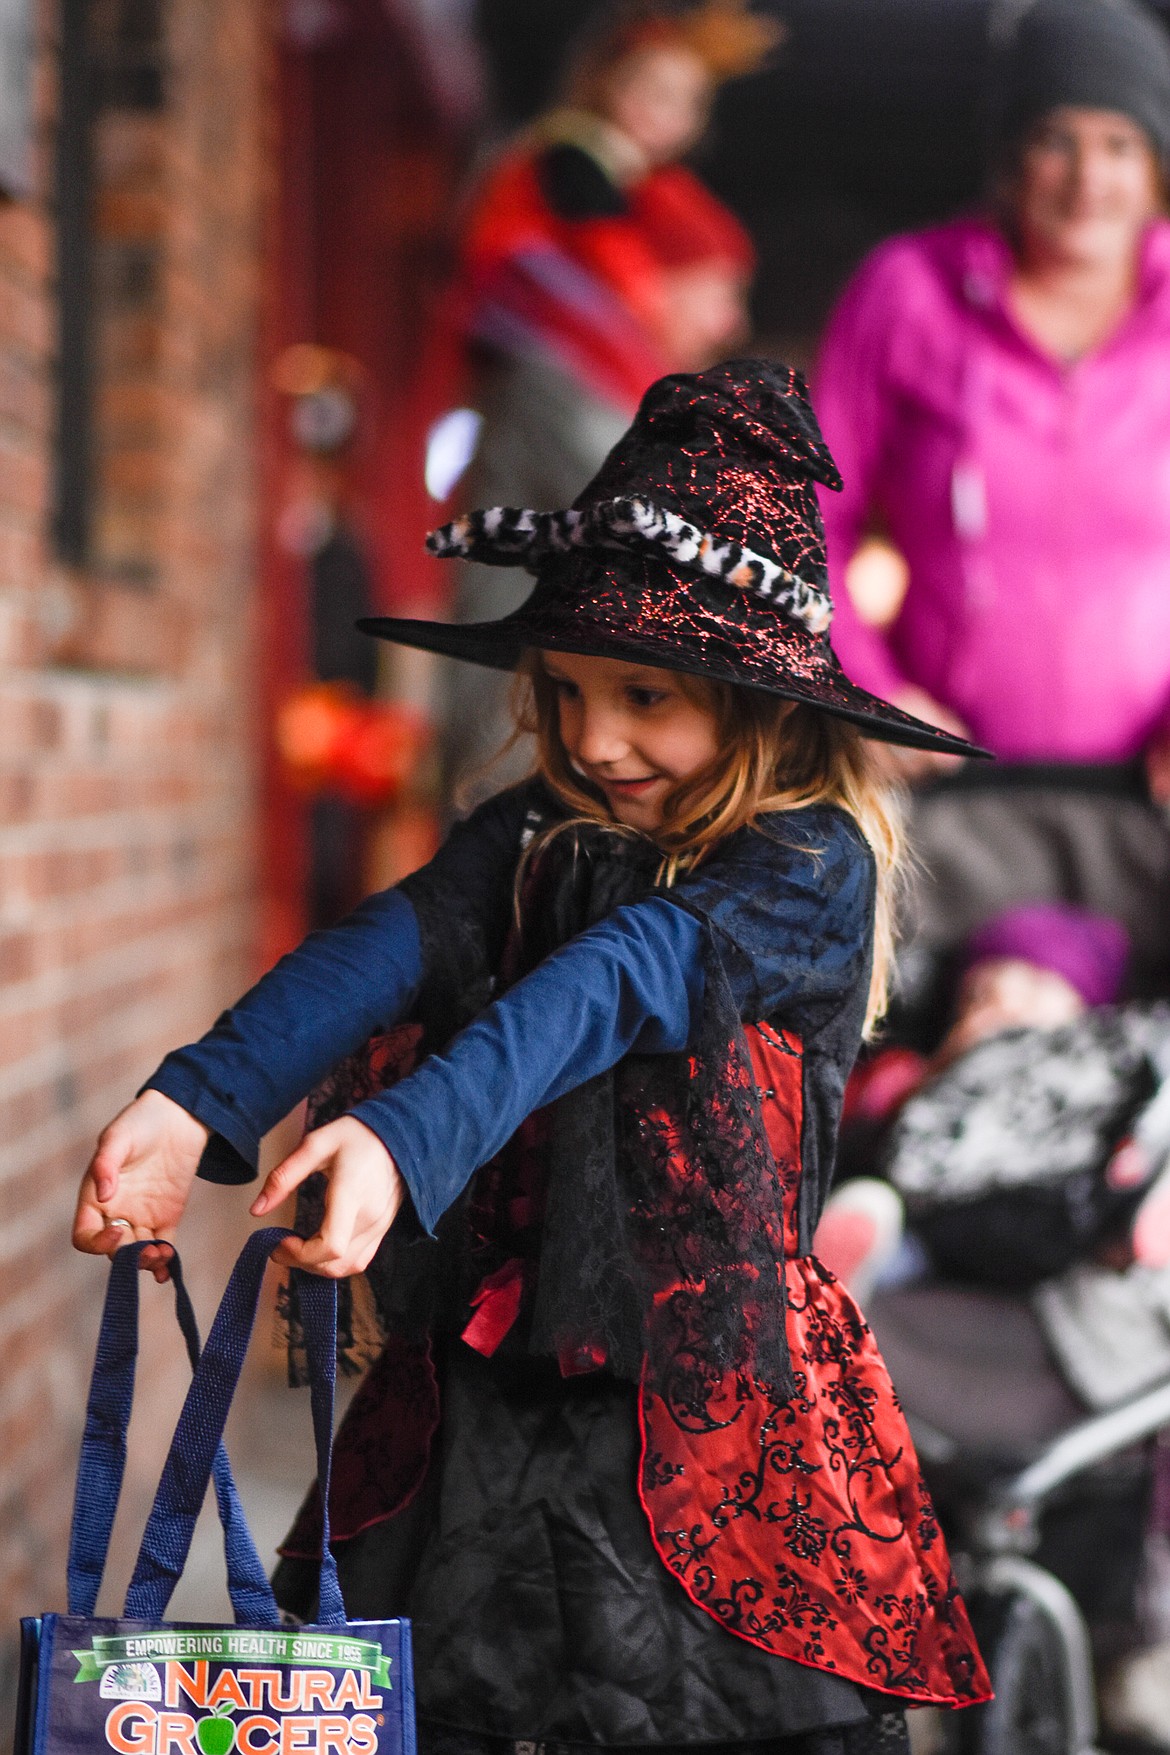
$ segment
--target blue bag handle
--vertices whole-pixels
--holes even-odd
[[[67,1568],[68,1609],[71,1615],[94,1616],[125,1472],[128,1427],[134,1394],[139,1332],[139,1257],[150,1244],[144,1241],[121,1246],[112,1259],[91,1382],[75,1492]],[[218,1447],[213,1468],[218,1512],[226,1538],[238,1555],[238,1565],[228,1584],[238,1623],[271,1624],[277,1612],[266,1572],[249,1532],[225,1450]],[[174,1289],[176,1315],[193,1371],[200,1358],[200,1337],[177,1250],[172,1249],[168,1269]]]
[[[207,1489],[252,1332],[266,1264],[274,1249],[294,1232],[274,1225],[252,1233],[233,1269],[182,1410],[143,1539],[124,1608],[127,1618],[161,1621],[186,1563],[195,1523]],[[310,1376],[311,1402],[324,1522],[317,1622],[323,1626],[344,1626],[346,1615],[330,1541],[328,1508],[332,1448],[337,1326],[337,1288],[334,1280],[294,1270]],[[225,1526],[225,1547],[229,1581],[236,1577],[241,1556],[231,1529]],[[271,1625],[281,1619],[274,1606]]]

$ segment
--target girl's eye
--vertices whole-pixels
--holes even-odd
[[[579,693],[578,685],[565,678],[553,677],[552,681],[557,695],[562,699],[575,699]]]
[[[641,687],[630,687],[628,695],[632,705],[641,709],[653,708],[667,697],[665,691]]]

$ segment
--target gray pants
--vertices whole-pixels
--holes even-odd
[[[1140,996],[1170,992],[1170,816],[1140,796],[1137,789],[1077,789],[1076,785],[1010,785],[999,787],[938,786],[915,796],[911,814],[911,842],[920,867],[912,883],[911,928],[917,941],[932,952],[956,949],[975,927],[1004,908],[1036,900],[1065,900],[1115,917],[1128,929],[1133,947],[1133,991]]]
[[[568,506],[595,473],[628,424],[627,414],[597,399],[559,369],[541,361],[514,359],[494,366],[479,395],[485,421],[479,450],[460,491],[461,506],[505,505],[550,510]],[[443,756],[447,794],[458,793],[460,803],[472,804],[528,772],[533,756],[528,738],[512,748],[501,762],[491,762],[512,731],[509,676],[474,665],[449,661],[445,666]],[[465,623],[498,619],[516,608],[531,591],[534,581],[524,570],[469,563],[459,566],[453,619]]]

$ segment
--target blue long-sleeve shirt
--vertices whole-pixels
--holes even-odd
[[[673,1052],[686,1047],[702,1004],[706,952],[713,949],[745,1021],[769,1017],[799,1032],[805,1044],[804,1167],[811,1185],[809,1224],[827,1183],[844,1080],[857,1048],[870,963],[873,861],[855,825],[839,810],[821,807],[770,818],[763,832],[742,831],[669,892],[618,909],[547,957],[405,1080],[354,1109],[396,1158],[427,1229],[531,1111],[611,1067],[628,1052]],[[425,997],[439,933],[442,951],[497,967],[510,914],[521,829],[534,791],[531,783],[490,800],[451,834],[430,865],[400,888],[374,896],[338,927],[311,936],[230,1009],[201,1041],[170,1054],[147,1084],[176,1100],[212,1130],[200,1173],[211,1180],[244,1182],[255,1176],[260,1139],[340,1061],[405,1016]],[[420,905],[428,932],[420,937]]]
[[[428,1057],[412,1076],[352,1111],[388,1148],[406,1181],[419,1219],[429,1232],[478,1167],[493,1156],[531,1112],[613,1065],[629,1051],[666,1052],[684,1049],[702,996],[701,926],[696,918],[665,900],[655,898],[625,907],[573,939],[493,1003],[440,1054]],[[284,959],[198,1042],[169,1056],[149,1082],[213,1130],[201,1173],[215,1180],[242,1181],[254,1175],[260,1139],[335,1063],[408,1010],[423,973],[414,909],[399,891],[374,897],[338,928],[314,936]]]

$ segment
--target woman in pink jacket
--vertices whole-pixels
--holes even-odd
[[[1160,23],[1129,0],[1036,0],[1021,20],[1002,66],[994,214],[891,240],[870,256],[844,294],[826,334],[817,382],[817,407],[846,484],[841,496],[824,496],[832,566],[843,568],[867,534],[880,529],[906,558],[910,583],[894,624],[881,632],[864,624],[840,594],[834,637],[844,665],[869,688],[992,749],[1001,761],[944,776],[923,757],[902,770],[925,786],[915,800],[916,839],[933,881],[923,887],[921,928],[928,943],[952,944],[1005,904],[1055,895],[1123,917],[1149,982],[1170,976],[1170,632],[1170,223],[1162,216],[1165,166],[1170,155],[1170,44]]]

